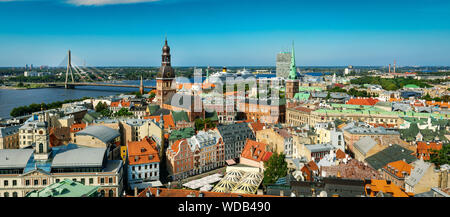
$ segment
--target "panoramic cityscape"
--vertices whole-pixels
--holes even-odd
[[[254,11],[246,19],[232,18],[220,21],[215,14],[238,4],[234,1],[144,1],[107,0],[15,1],[0,1],[0,21],[21,10],[30,19],[34,13],[29,7],[45,12],[59,8],[62,12],[36,18],[32,23],[42,22],[41,31],[33,25],[28,32],[10,24],[5,25],[0,33],[0,121],[0,197],[125,197],[129,198],[188,197],[242,197],[249,198],[314,197],[450,197],[450,114],[449,110],[450,92],[450,41],[449,14],[439,14],[443,7],[450,10],[450,3],[443,1],[433,1],[436,5],[423,8],[412,21],[398,19],[391,22],[405,24],[397,29],[390,28],[388,18],[376,22],[354,10],[355,14],[374,28],[363,28],[358,20],[353,22],[354,30],[346,30],[362,37],[356,40],[341,38],[347,23],[338,26],[334,21],[313,21],[307,25],[289,21],[275,29],[274,22],[298,18],[304,15],[285,15],[278,10],[269,16],[272,21],[260,14],[262,21],[253,20]],[[262,3],[256,8],[262,12],[293,8],[317,10],[317,4],[300,1]],[[74,29],[90,15],[93,24],[85,24],[85,34],[62,30],[57,20],[48,21],[75,10]],[[187,200],[176,207],[178,212],[203,212],[208,214],[218,208],[210,204],[189,204]],[[388,2],[341,4],[323,0],[334,8],[382,8]],[[120,11],[126,21],[103,21],[97,16]],[[258,203],[249,208],[242,204],[244,210],[270,212],[270,204]],[[153,17],[150,25],[157,30],[138,30],[146,26],[134,19]],[[113,22],[126,26],[127,33],[109,29]],[[210,16],[211,20],[198,21],[199,28],[185,30],[203,16]],[[406,8],[420,7],[427,4],[413,0]],[[254,1],[242,1],[242,8],[256,6]],[[175,13],[183,7],[192,17]],[[421,16],[429,16],[433,12],[433,16],[412,25]],[[157,15],[138,15],[144,10]],[[387,35],[395,35],[393,40],[381,39]],[[397,39],[407,35],[408,39],[400,43]],[[17,18],[16,25],[24,24],[22,18]],[[436,32],[424,37],[423,31]],[[271,38],[284,32],[287,36]],[[380,13],[390,14],[389,8]],[[266,34],[266,39],[255,34]],[[350,21],[344,16],[337,19]],[[199,15],[199,11],[212,14]],[[323,11],[333,11],[325,6]]]

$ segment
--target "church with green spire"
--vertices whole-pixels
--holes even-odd
[[[291,63],[290,68],[290,72],[288,78],[289,79],[294,80],[298,79],[296,67],[295,58],[294,43],[292,45]]]
[[[292,52],[291,59],[290,72],[288,77],[285,82],[286,84],[286,95],[285,93],[286,99],[293,99],[295,95],[295,94],[299,92],[299,81],[298,79],[295,61],[294,42],[292,45]]]

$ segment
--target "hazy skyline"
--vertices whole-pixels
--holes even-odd
[[[260,66],[275,65],[276,54],[281,51],[289,51],[294,40],[297,66],[387,65],[395,60],[400,65],[450,65],[450,2],[442,0],[398,0],[394,1],[322,0],[314,1],[292,0],[262,1],[252,0],[58,0],[0,0],[0,66],[22,66],[26,64],[58,66],[66,55],[68,49],[72,50],[74,57],[85,60],[88,66],[159,66],[165,34],[167,35],[172,55],[173,66],[194,66],[198,65],[233,66],[249,65]]]

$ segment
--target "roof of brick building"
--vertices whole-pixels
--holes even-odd
[[[265,162],[266,161],[271,157],[272,153],[273,152],[266,151],[266,146],[268,146],[267,144],[248,139],[247,140],[245,146],[242,152],[241,157],[256,161],[261,161]]]
[[[135,141],[129,142],[127,146],[129,163],[130,165],[143,164],[159,162],[160,161],[156,147],[156,143],[150,139],[144,138],[143,140],[139,141]]]
[[[402,160],[398,160],[400,161],[397,161],[389,163],[384,167],[383,168],[387,171],[399,178],[405,178],[405,174],[410,175],[411,173],[412,166],[404,161]]]
[[[372,106],[376,104],[379,100],[372,98],[353,98],[349,100],[348,100],[346,104],[359,105],[368,105]]]

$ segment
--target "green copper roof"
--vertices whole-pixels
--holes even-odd
[[[150,115],[154,114],[156,111],[160,109],[160,106],[155,104],[152,104],[148,105],[148,110],[149,108]]]
[[[214,112],[205,112],[205,117],[210,119],[212,121],[218,121],[218,116],[216,111],[212,111]]]
[[[195,130],[192,128],[182,128],[184,129],[176,130],[172,131],[169,138],[170,141],[181,139],[193,137],[191,136],[195,135]]]
[[[310,93],[308,92],[299,92],[301,93],[296,93],[294,97],[294,98],[298,100],[305,101],[309,99],[310,97]]]
[[[99,186],[87,186],[77,182],[67,179],[60,182],[52,184],[42,189],[37,191],[33,191],[27,194],[26,197],[95,197],[99,195],[97,190]]]
[[[83,120],[83,122],[87,123],[91,123],[95,120],[99,118],[101,115],[100,113],[96,112],[89,112],[91,113],[86,113],[82,120]]]
[[[177,112],[176,111],[172,111],[172,115],[175,122],[176,123],[182,121],[190,122],[189,121],[189,119],[187,113],[185,111],[181,111]]]
[[[299,86],[299,92],[306,91],[322,91],[323,89],[321,87],[309,86]]]

